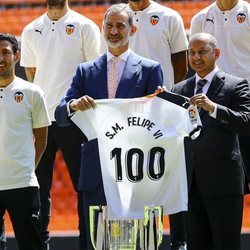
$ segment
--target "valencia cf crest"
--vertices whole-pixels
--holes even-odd
[[[75,26],[71,24],[68,24],[66,27],[66,32],[69,36],[70,35],[74,32],[75,28]]]
[[[160,16],[154,15],[150,17],[150,21],[151,25],[153,25],[154,26],[158,24],[160,18],[158,17]]]
[[[245,22],[246,18],[246,15],[243,13],[239,13],[237,16],[237,21],[238,23],[242,23]]]
[[[23,102],[22,101],[24,97],[24,94],[21,92],[15,92],[14,94],[14,98],[17,103]]]

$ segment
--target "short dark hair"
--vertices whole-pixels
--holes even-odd
[[[14,53],[15,54],[19,49],[18,41],[17,41],[16,37],[8,33],[0,33],[0,41],[7,41],[11,43],[12,47],[12,49]]]
[[[124,12],[128,15],[128,20],[129,24],[131,27],[134,26],[134,21],[132,12],[129,10],[127,4],[123,3],[118,3],[120,4],[115,4],[110,6],[107,10],[104,15],[104,22],[106,18],[109,13],[119,13],[117,14]]]

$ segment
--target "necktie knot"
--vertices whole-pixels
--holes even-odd
[[[197,94],[198,94],[202,93],[202,89],[204,85],[208,82],[206,79],[200,79],[197,83],[196,95]]]
[[[112,63],[118,64],[117,63],[119,62],[120,58],[115,56],[111,58]]]

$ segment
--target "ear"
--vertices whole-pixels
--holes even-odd
[[[133,36],[137,29],[137,27],[136,26],[132,26],[131,28],[131,32],[130,36]]]
[[[217,48],[215,50],[215,55],[216,59],[218,59],[220,55],[220,50],[221,49]]]
[[[21,51],[17,50],[14,56],[14,61],[17,62],[20,60],[20,52]]]

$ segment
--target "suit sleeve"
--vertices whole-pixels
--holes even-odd
[[[235,84],[232,84],[232,88],[231,104],[229,108],[222,105],[218,104],[217,109],[217,115],[216,119],[220,124],[222,126],[232,131],[241,135],[250,135],[250,96],[248,83],[246,80],[242,80]]]
[[[151,72],[149,75],[148,83],[147,92],[146,94],[150,94],[154,93],[158,86],[162,86],[163,84],[163,75],[160,64],[158,63],[157,63],[152,67]]]

